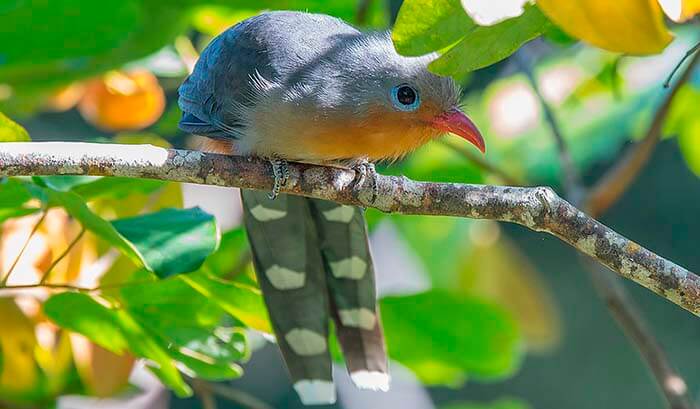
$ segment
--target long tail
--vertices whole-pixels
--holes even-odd
[[[332,363],[328,347],[329,304],[326,279],[317,245],[317,235],[307,200],[301,197],[282,195],[271,201],[264,192],[241,190],[245,212],[244,217],[252,250],[255,268],[279,346],[296,390],[304,404],[327,404],[335,402],[335,390],[332,379]]]
[[[328,326],[330,317],[334,320],[337,333],[351,377],[358,387],[367,389],[388,390],[387,360],[381,326],[378,316],[373,265],[369,249],[364,215],[361,209],[330,202],[286,195],[270,200],[265,192],[242,190],[246,227],[251,245],[255,267],[278,342],[295,388],[304,404],[327,404],[335,401],[335,390],[332,383],[330,355],[328,349]]]
[[[319,234],[321,252],[324,262],[332,309],[332,316],[335,322],[336,334],[341,345],[348,370],[355,385],[360,388],[386,391],[389,387],[389,380],[385,344],[378,312],[374,268],[368,240],[364,212],[361,208],[343,205],[323,200],[309,199]]]

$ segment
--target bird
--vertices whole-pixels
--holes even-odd
[[[474,123],[459,107],[460,90],[453,79],[432,74],[427,66],[436,56],[405,57],[396,53],[389,31],[363,32],[337,18],[328,15],[289,11],[271,11],[243,20],[214,38],[201,54],[193,70],[178,89],[178,104],[182,111],[179,129],[216,141],[212,150],[228,154],[269,159],[276,179],[272,194],[253,190],[241,190],[245,224],[255,270],[276,339],[297,395],[305,405],[329,404],[336,401],[328,336],[332,323],[352,380],[359,389],[389,390],[388,358],[377,302],[374,269],[363,208],[279,193],[287,177],[287,161],[354,168],[361,177],[376,178],[373,162],[397,160],[431,140],[448,133],[459,135],[485,153],[484,139]]]

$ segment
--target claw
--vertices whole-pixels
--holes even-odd
[[[374,164],[365,160],[364,160],[351,167],[356,173],[356,178],[354,187],[357,191],[362,187],[369,177],[373,189],[371,201],[373,203],[376,199],[379,192],[376,169]]]
[[[280,159],[271,159],[270,162],[271,163],[274,176],[274,182],[272,190],[268,197],[272,200],[276,199],[279,194],[281,189],[287,182],[289,178],[289,170],[287,161]]]

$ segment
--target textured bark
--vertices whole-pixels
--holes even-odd
[[[290,177],[282,192],[329,200],[344,204],[376,208],[384,212],[423,215],[441,215],[496,220],[520,224],[533,230],[552,234],[621,275],[642,285],[696,315],[700,315],[700,277],[633,242],[580,211],[546,187],[531,188],[444,183],[416,182],[403,177],[381,176],[377,177],[378,193],[374,201],[372,183],[367,181],[360,186],[356,184],[354,170],[295,163],[290,163]],[[229,156],[191,151],[159,148],[149,145],[125,145],[58,142],[38,143],[0,143],[0,176],[57,175],[90,175],[135,177],[254,189],[270,190],[273,183],[272,170],[269,163],[261,159]]]

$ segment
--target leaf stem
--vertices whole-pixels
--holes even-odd
[[[80,226],[82,227],[79,233],[69,244],[59,257],[57,257],[47,269],[42,276],[39,282],[40,286],[41,285],[45,284],[54,268],[67,256],[72,249],[78,242],[82,238],[86,231],[85,227]]]
[[[41,215],[39,219],[32,229],[25,242],[18,254],[14,260],[8,271],[0,282],[0,288],[6,287],[11,274],[14,270],[25,251],[29,244],[31,240],[38,230],[40,226],[45,219],[47,215],[47,210],[44,208]]]

